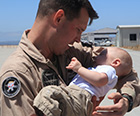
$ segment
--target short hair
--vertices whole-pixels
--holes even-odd
[[[87,0],[40,0],[39,7],[37,12],[37,16],[42,17],[46,16],[58,11],[59,9],[63,9],[66,17],[69,20],[74,20],[72,19],[77,18],[79,17],[81,8],[85,8],[87,11],[89,15],[90,21],[89,20],[89,25],[91,25],[91,24],[93,20],[93,19],[97,19],[98,17],[98,16],[96,12],[93,8],[89,1]]]
[[[125,50],[120,48],[120,53],[119,51],[121,62],[122,60],[122,67],[121,65],[122,68],[123,76],[127,74],[132,70],[132,66],[133,64],[132,59],[129,53]]]
[[[132,70],[132,66],[133,64],[132,59],[129,53],[125,50],[121,48],[115,47],[111,47],[110,50],[112,50],[112,57],[115,58],[119,58],[121,61],[120,70],[122,70],[122,75],[121,73],[122,76],[126,75]]]

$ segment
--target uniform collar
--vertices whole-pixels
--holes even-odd
[[[47,62],[47,65],[49,61],[50,63],[50,60],[45,58],[38,50],[31,42],[32,41],[29,41],[28,37],[27,39],[27,34],[28,34],[30,30],[26,30],[26,32],[25,30],[22,36],[21,40],[19,44],[19,47],[27,54],[32,58],[41,63],[45,63],[46,64]]]

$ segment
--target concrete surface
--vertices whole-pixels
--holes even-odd
[[[131,56],[133,60],[134,68],[138,73],[138,74],[140,78],[140,51],[136,51],[130,50],[127,49],[127,50]],[[1,66],[8,56],[14,51],[15,51],[16,48],[14,47],[1,47],[0,45],[0,68]],[[134,109],[130,112],[125,115],[126,116],[140,116],[140,106]],[[110,105],[114,103],[112,101],[107,99],[107,97],[105,97],[105,98],[101,104],[102,105]],[[115,90],[111,90],[107,95],[111,93],[111,92],[115,92]]]

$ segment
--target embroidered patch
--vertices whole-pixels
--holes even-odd
[[[42,78],[43,84],[44,86],[53,85],[59,85],[59,78],[55,71],[52,69],[46,69],[42,74]]]
[[[5,79],[2,84],[2,90],[4,95],[9,98],[15,97],[19,92],[21,88],[21,84],[19,80],[17,78],[13,77],[9,77]]]

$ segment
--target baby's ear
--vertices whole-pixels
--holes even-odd
[[[112,62],[111,64],[113,67],[117,67],[121,64],[121,60],[119,58],[115,58]]]

